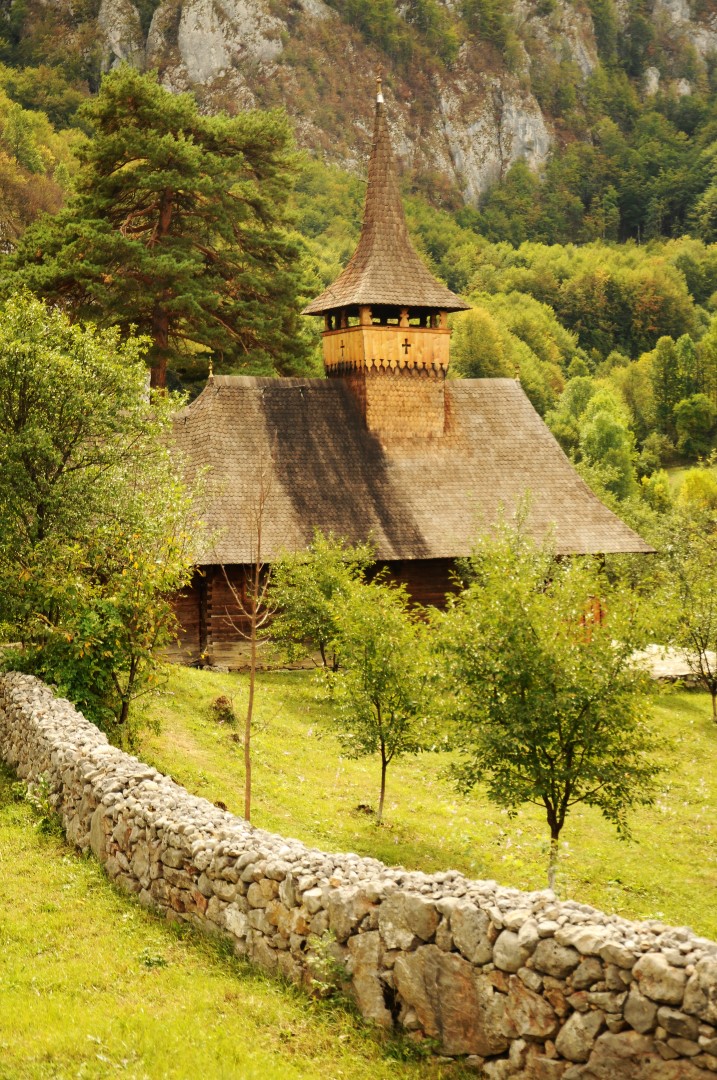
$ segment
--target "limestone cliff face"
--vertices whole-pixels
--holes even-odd
[[[519,158],[539,170],[559,134],[552,117],[543,112],[533,90],[541,65],[569,61],[587,78],[599,63],[595,32],[589,9],[571,0],[516,0],[511,19],[517,36],[508,60],[479,39],[465,42],[452,66],[417,64],[392,69],[385,56],[352,29],[322,0],[160,0],[145,31],[133,0],[102,0],[98,18],[109,66],[121,59],[159,70],[164,84],[174,90],[193,89],[208,108],[238,109],[253,106],[285,105],[294,123],[298,142],[347,167],[362,167],[369,143],[374,72],[382,66],[386,76],[385,92],[395,147],[402,165],[435,189],[458,190],[472,203]],[[652,18],[666,37],[690,45],[699,59],[717,52],[717,12],[713,4],[700,4],[703,14],[696,20],[688,0],[652,0]],[[643,92],[654,93],[661,85],[658,69],[646,69]],[[624,24],[628,18],[627,2],[620,0],[616,11]],[[690,84],[684,78],[674,85],[678,93],[691,92]],[[450,15],[456,0],[439,0]]]

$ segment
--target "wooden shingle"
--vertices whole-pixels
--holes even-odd
[[[650,552],[652,548],[602,504],[584,483],[517,383],[509,379],[448,380],[445,384],[446,427],[442,437],[380,437],[367,429],[355,399],[342,379],[276,379],[218,376],[177,418],[175,428],[178,445],[192,472],[208,466],[209,486],[205,516],[214,540],[202,556],[201,565],[250,563],[253,557],[251,518],[264,465],[271,475],[264,524],[264,556],[270,560],[284,551],[302,550],[309,544],[315,527],[354,542],[371,537],[380,561],[456,558],[470,554],[477,536],[496,522],[501,512],[510,517],[524,496],[529,498],[528,528],[537,539],[552,532],[557,553]]]
[[[377,305],[450,311],[468,309],[469,305],[434,278],[414,249],[410,239],[403,209],[383,102],[380,94],[376,106],[375,123],[362,230],[357,249],[343,272],[331,286],[304,308],[303,314],[318,315],[335,309]]]

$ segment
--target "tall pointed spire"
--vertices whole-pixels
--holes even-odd
[[[368,171],[368,180],[361,235],[358,246],[346,268],[336,281],[304,309],[304,314],[320,314],[334,309],[368,305],[439,309],[445,311],[467,309],[469,305],[436,280],[417,254],[410,240],[402,203],[385,111],[381,76],[377,80],[377,92],[373,141]]]

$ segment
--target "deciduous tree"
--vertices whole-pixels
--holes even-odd
[[[717,522],[714,509],[717,499],[712,510],[695,508],[692,513],[682,516],[672,538],[672,542],[665,546],[665,561],[666,577],[664,594],[673,629],[673,641],[683,651],[691,672],[711,695],[713,720],[717,723],[717,547],[715,539]],[[713,486],[717,495],[717,482]]]
[[[118,332],[70,325],[66,317],[26,295],[6,302],[0,310],[0,616],[10,640],[23,646],[7,660],[52,682],[114,738],[125,743],[131,739],[131,704],[155,684],[160,669],[156,648],[172,640],[175,624],[170,598],[190,577],[197,528],[186,491],[170,454],[171,397],[150,404],[145,387],[144,343],[132,337],[121,343]]]
[[[370,544],[351,545],[330,535],[326,536],[317,530],[307,551],[285,555],[274,563],[272,570],[271,601],[277,613],[271,625],[270,637],[291,663],[319,652],[323,667],[337,671],[340,661],[337,637],[336,611],[341,599],[349,594],[354,583],[362,580],[364,571],[375,558]]]
[[[342,662],[339,670],[331,675],[332,698],[338,735],[347,756],[356,758],[376,754],[380,757],[381,773],[377,823],[382,822],[388,765],[397,757],[437,746],[441,742],[430,719],[431,683],[425,624],[410,609],[409,598],[404,588],[377,581],[366,584],[355,580],[348,594],[335,597],[336,645]]]
[[[633,594],[609,588],[599,565],[586,559],[557,563],[549,547],[537,547],[519,530],[503,526],[493,539],[482,539],[472,560],[473,577],[467,588],[436,617],[445,664],[445,682],[454,699],[452,709],[460,758],[453,771],[457,785],[465,792],[483,783],[490,799],[513,814],[524,802],[543,806],[550,834],[549,882],[554,885],[559,838],[571,809],[580,802],[597,807],[623,837],[628,835],[628,810],[651,801],[653,780],[659,768],[652,755],[655,744],[646,720],[646,674],[636,667],[631,656],[641,638]]]

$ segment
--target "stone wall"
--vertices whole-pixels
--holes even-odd
[[[374,859],[324,853],[260,830],[185,791],[168,778],[108,744],[97,729],[34,678],[13,674],[0,679],[0,755],[28,782],[45,777],[70,840],[83,850],[91,848],[111,878],[145,905],[232,940],[237,953],[300,984],[336,979],[354,996],[362,1014],[380,1026],[403,1028],[417,1038],[430,1037],[439,1053],[467,1057],[491,1080],[702,1080],[717,1071],[717,944],[656,922],[633,923],[574,902],[559,902],[550,891],[523,893],[488,882],[469,881],[454,871],[429,875],[387,867]]]

